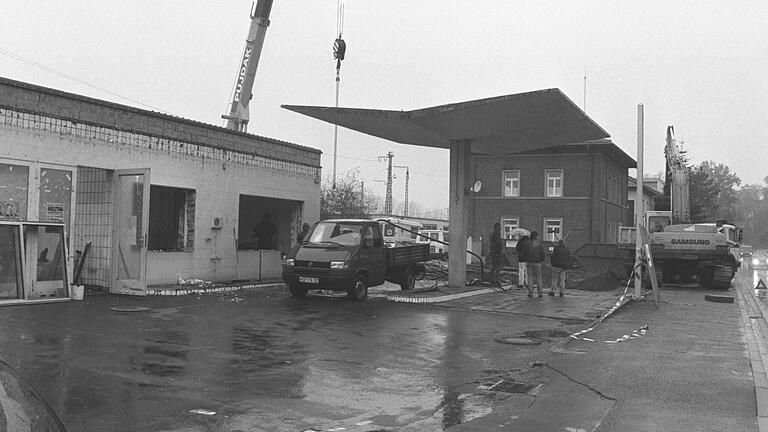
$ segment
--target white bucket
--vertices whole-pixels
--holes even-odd
[[[71,285],[71,298],[74,300],[83,300],[84,292],[84,286],[82,285]]]

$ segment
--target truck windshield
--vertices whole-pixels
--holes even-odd
[[[309,238],[309,243],[329,243],[344,246],[356,246],[360,244],[361,232],[362,225],[358,224],[335,222],[321,222],[316,225]]]

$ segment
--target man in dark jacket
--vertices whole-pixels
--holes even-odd
[[[526,261],[528,282],[527,285],[528,297],[533,297],[533,283],[536,282],[537,287],[538,297],[542,297],[543,293],[542,263],[546,255],[544,246],[538,238],[538,233],[535,231],[531,231],[530,238],[523,248],[523,259]]]
[[[549,293],[550,296],[554,296],[556,288],[560,297],[564,296],[565,289],[566,275],[567,270],[570,266],[571,262],[571,254],[569,250],[565,245],[563,240],[559,240],[551,256],[550,261],[553,268],[553,272],[551,289]]]
[[[522,288],[523,286],[527,286],[527,268],[526,263],[524,259],[523,253],[524,247],[529,238],[527,235],[523,235],[518,241],[515,247],[518,254],[518,287]]]
[[[489,249],[490,267],[490,273],[489,278],[491,283],[496,286],[500,286],[499,279],[499,275],[502,264],[502,258],[503,244],[500,232],[500,223],[494,223],[493,230],[490,235],[490,245]]]

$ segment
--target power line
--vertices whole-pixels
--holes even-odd
[[[435,174],[416,171],[410,172],[415,175],[430,177],[437,178],[442,178],[446,179],[450,176],[447,174]],[[378,162],[378,160],[374,159],[360,158],[342,155],[337,155],[338,158],[368,162]],[[322,157],[334,157],[331,155],[323,154]]]
[[[0,53],[19,61],[48,72],[94,89],[120,98],[151,109],[161,113],[169,114],[168,112],[153,106],[149,105],[137,100],[124,96],[110,90],[102,88],[75,77],[59,71],[51,67],[47,66],[4,49],[0,47]]]

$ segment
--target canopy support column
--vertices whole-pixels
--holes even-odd
[[[450,184],[449,211],[449,221],[450,239],[448,251],[448,281],[449,287],[459,288],[466,286],[467,228],[470,201],[468,194],[469,187],[468,180],[470,173],[470,141],[466,140],[450,141],[450,169],[449,180]]]

